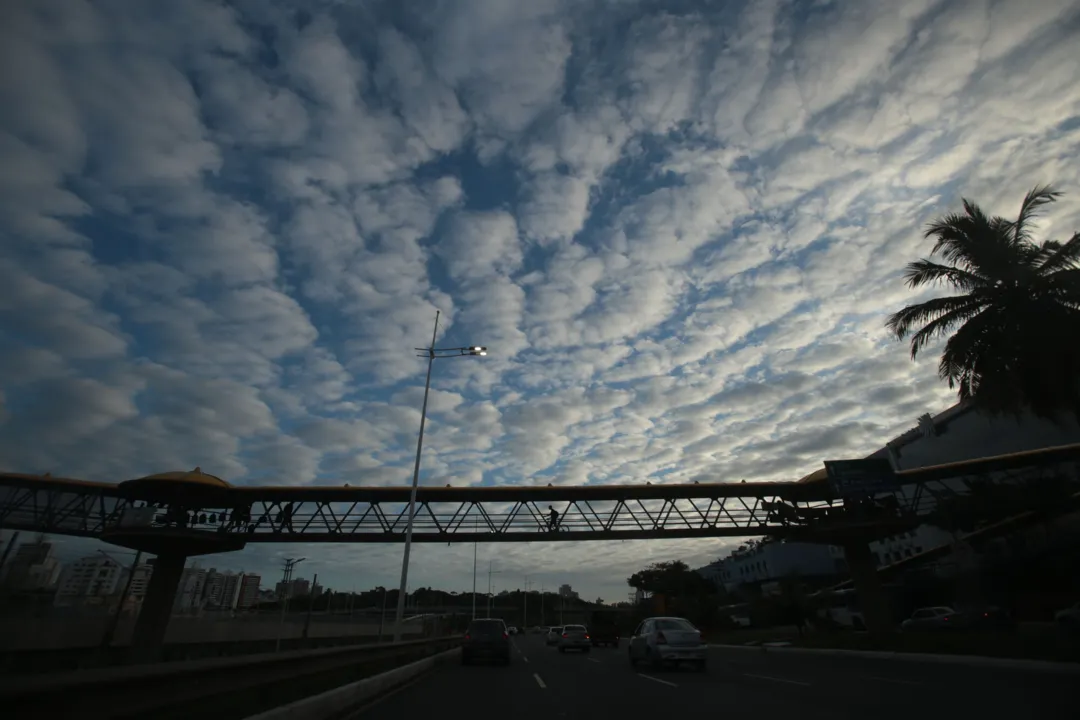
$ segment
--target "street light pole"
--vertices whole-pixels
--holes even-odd
[[[528,597],[531,584],[526,574],[525,578],[525,582],[524,605],[522,621],[522,632],[527,632],[528,623],[527,622]]]
[[[502,571],[493,571],[493,561],[489,561],[489,570],[488,575],[489,579],[488,594],[488,618],[492,618],[493,600],[493,574],[498,574]]]
[[[436,338],[440,311],[437,311],[431,344],[428,350],[428,364],[422,408],[421,422],[419,431],[409,503],[405,543],[395,621],[395,626],[393,636],[395,642],[401,642],[402,630],[401,626],[404,617],[405,603],[405,594],[407,590],[408,573],[415,513],[415,508],[423,438],[426,420],[426,409],[428,401],[433,364],[435,357],[434,346]]]
[[[424,432],[426,421],[426,410],[428,402],[433,363],[437,357],[450,357],[470,355],[486,355],[487,351],[485,347],[475,346],[447,349],[439,349],[435,348],[440,312],[437,310],[431,344],[426,348],[418,348],[428,359],[428,363],[420,424],[408,510],[408,518],[406,533],[393,636],[394,642],[401,642],[405,605],[405,598],[408,581],[408,573],[415,516],[415,510]]]
[[[475,620],[476,616],[477,566],[477,552],[478,544],[474,539],[474,551],[473,574],[472,601],[472,619]],[[476,520],[474,515],[474,536],[476,532]]]

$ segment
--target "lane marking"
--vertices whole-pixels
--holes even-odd
[[[600,663],[601,661],[594,658],[586,658],[590,661],[596,663]]]
[[[872,676],[863,676],[867,679],[903,685],[916,686],[924,685],[923,682],[884,677]]]
[[[534,673],[534,677],[538,684],[541,689],[546,689],[547,687],[541,677],[536,673]]]
[[[638,676],[647,679],[672,687],[678,687],[678,685],[672,682],[658,678],[648,675],[638,673]]]
[[[811,683],[783,678],[779,678],[770,676],[745,673],[744,676],[747,677],[767,680],[784,683],[792,684],[802,686],[811,686]]]

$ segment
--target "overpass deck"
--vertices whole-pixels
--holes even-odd
[[[412,539],[417,542],[563,541],[804,534],[832,518],[843,515],[843,501],[825,480],[812,482],[765,482],[515,487],[419,487]],[[408,519],[409,487],[230,487],[203,501],[161,503],[117,484],[6,473],[0,475],[0,526],[11,529],[98,538],[121,545],[135,536],[143,548],[146,536],[188,542],[234,540],[237,546],[252,542],[403,542]],[[941,493],[962,491],[964,478],[994,474],[1055,473],[1080,461],[1080,444],[895,473],[893,491],[875,494],[875,507],[861,522],[886,534],[903,529],[933,509]],[[549,526],[549,506],[560,512],[557,528]]]

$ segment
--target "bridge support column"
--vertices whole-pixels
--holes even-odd
[[[853,582],[859,603],[862,609],[866,624],[866,628],[871,634],[878,635],[889,634],[893,629],[890,608],[868,542],[863,538],[849,540],[844,543],[845,557]]]
[[[154,662],[160,659],[160,653],[171,616],[175,597],[188,555],[173,552],[160,554],[157,556],[144,600],[135,625],[131,646],[133,661],[142,663]]]

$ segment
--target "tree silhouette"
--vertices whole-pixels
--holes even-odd
[[[906,266],[905,279],[910,288],[943,282],[959,293],[905,307],[888,318],[887,327],[900,340],[910,337],[912,360],[930,341],[951,333],[939,362],[939,375],[958,391],[960,401],[971,401],[988,415],[1019,414],[1026,409],[1057,422],[1066,411],[1080,419],[1080,317],[1080,232],[1064,243],[1048,240],[1038,244],[1031,237],[1031,224],[1041,208],[1059,198],[1062,194],[1046,186],[1033,188],[1025,197],[1016,220],[988,216],[976,203],[963,199],[964,212],[946,215],[929,224],[924,236],[936,239],[931,255],[940,255],[944,263],[923,258]]]

